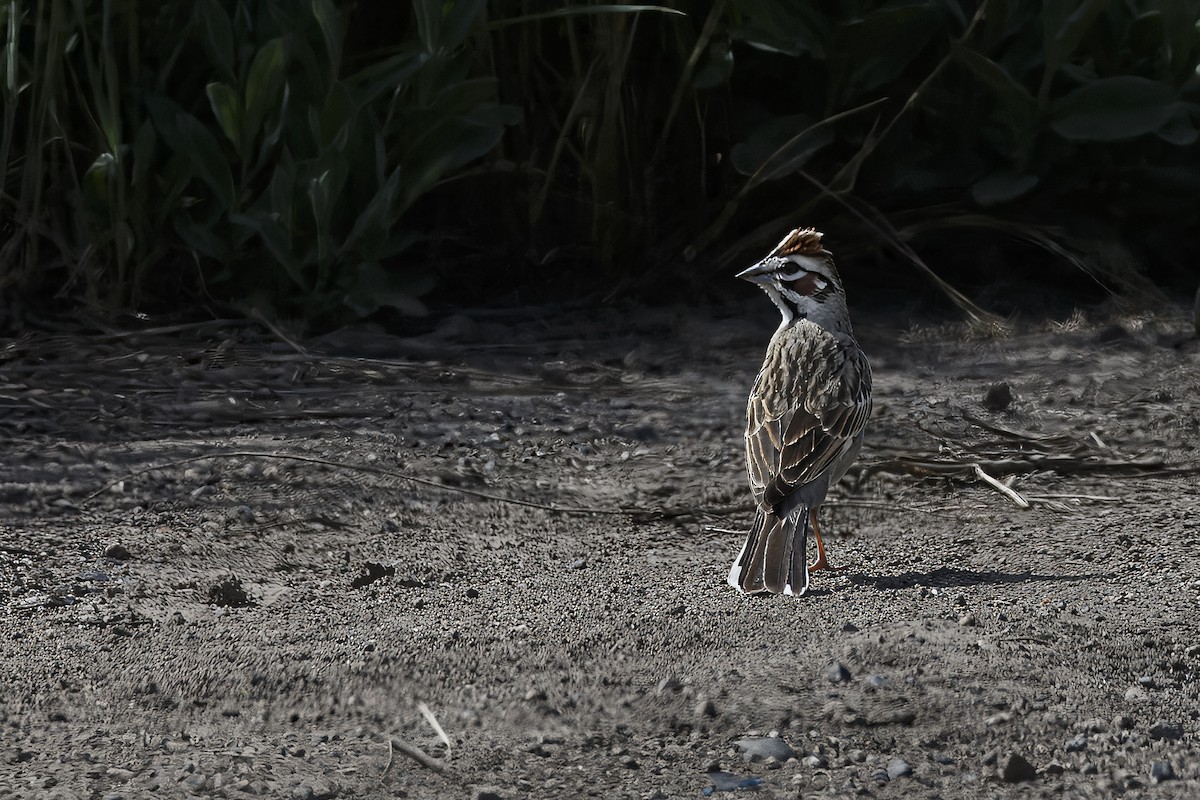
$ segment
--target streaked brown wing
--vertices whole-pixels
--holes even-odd
[[[749,399],[746,439],[750,485],[759,503],[772,509],[799,487],[819,478],[850,446],[863,429],[870,413],[870,371],[858,347],[843,347],[828,333],[797,325],[792,332],[782,330],[773,342]]]

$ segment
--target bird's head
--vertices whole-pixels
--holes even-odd
[[[846,308],[845,293],[831,253],[821,245],[822,234],[811,228],[799,228],[792,231],[762,260],[741,272],[736,276],[754,283],[764,290],[779,309],[783,318],[782,326],[787,326],[800,319],[808,319],[828,329],[848,328]]]

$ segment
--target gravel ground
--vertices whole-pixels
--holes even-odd
[[[560,317],[536,324],[482,313],[448,318],[429,336],[403,339],[364,329],[297,345],[227,322],[131,335],[28,337],[0,351],[0,749],[0,798],[418,798],[973,797],[1200,797],[1200,519],[1196,488],[1200,464],[1200,347],[1183,339],[1185,313],[1080,315],[983,337],[958,324],[919,325],[884,313],[858,312],[859,335],[874,365],[876,410],[860,461],[823,512],[831,558],[847,571],[817,574],[805,598],[740,597],[723,582],[751,516],[740,443],[744,399],[774,321],[759,296],[742,308],[586,312],[584,325]]]

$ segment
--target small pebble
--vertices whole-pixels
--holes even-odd
[[[852,623],[847,621],[841,627],[841,632],[851,633],[856,632],[860,630],[857,626]]]
[[[1139,685],[1148,689],[1155,688],[1155,682],[1153,677],[1148,675],[1138,677],[1138,681]]]
[[[713,790],[721,792],[732,791],[743,788],[750,788],[758,786],[763,783],[762,779],[756,778],[746,778],[726,771],[706,772],[706,777],[711,781]]]
[[[1124,698],[1127,702],[1142,703],[1149,701],[1149,696],[1145,688],[1139,685],[1129,686],[1124,695]]]
[[[965,613],[960,616],[958,620],[958,625],[965,627],[974,627],[978,625],[978,620],[976,615],[972,613]]]
[[[182,785],[188,792],[196,794],[205,792],[206,777],[201,774],[192,774],[182,781]]]
[[[578,558],[571,562],[568,566],[570,569],[574,569],[578,570],[586,567],[588,562],[586,558]]]
[[[834,662],[828,666],[826,673],[827,679],[832,683],[849,683],[851,680],[851,675],[848,669],[840,663]]]
[[[893,780],[901,777],[905,777],[912,774],[912,768],[907,762],[900,758],[896,757],[889,760],[886,770],[889,779]]]
[[[694,716],[701,717],[711,718],[717,715],[716,707],[712,700],[706,699],[698,702],[694,709]]]
[[[1066,752],[1070,753],[1082,751],[1086,749],[1088,739],[1087,735],[1081,733],[1066,742],[1065,747]]]
[[[820,756],[815,754],[811,754],[804,757],[801,761],[803,765],[811,769],[819,769],[826,766],[826,761]]]
[[[1176,777],[1171,763],[1167,761],[1155,761],[1151,767],[1151,781],[1156,784],[1171,780]]]
[[[1117,730],[1129,730],[1133,728],[1135,724],[1135,722],[1133,718],[1127,715],[1117,715],[1112,721],[1112,727]]]

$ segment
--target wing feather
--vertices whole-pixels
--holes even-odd
[[[796,490],[823,477],[858,442],[870,413],[871,376],[867,363],[853,340],[841,339],[815,325],[803,322],[777,331],[749,398],[746,442],[750,485],[759,504],[773,510]]]

